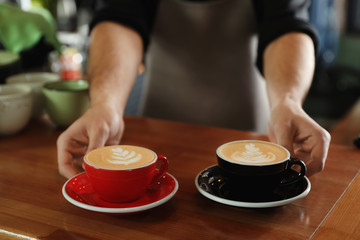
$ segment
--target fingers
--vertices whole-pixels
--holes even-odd
[[[306,175],[311,176],[323,170],[324,169],[330,142],[330,135],[326,130],[322,129],[321,129],[305,142],[301,148],[304,156],[302,156],[302,157],[307,164],[307,168],[308,170]]]
[[[89,110],[60,135],[57,142],[58,152],[58,165],[60,174],[66,177],[70,177],[78,173],[83,170],[81,167],[83,162],[83,158],[86,153],[94,149],[108,145],[113,145],[118,144],[122,135],[124,127],[123,119],[116,115],[112,114],[112,108],[108,111],[101,107]]]
[[[66,134],[62,134],[58,139],[57,144],[57,149],[58,165],[59,173],[63,176],[67,178],[69,178],[77,174],[82,171],[75,164],[74,159],[74,155],[71,153],[72,149],[79,149],[75,151],[72,151],[77,155],[81,155],[81,150],[79,150],[81,148],[73,148],[75,147],[70,145],[72,145],[70,138],[69,140]],[[82,151],[84,154],[84,147]]]
[[[103,124],[103,125],[95,127],[89,130],[88,136],[89,142],[88,148],[87,151],[88,152],[94,149],[105,146],[114,145],[118,144],[120,140],[123,132],[117,129],[112,129],[107,125]]]
[[[70,160],[70,161],[67,161],[61,164],[59,163],[58,168],[59,166],[59,173],[63,176],[67,178],[70,178],[75,175],[83,171],[82,170],[79,165],[78,167],[71,162],[71,155],[70,158],[66,158]]]
[[[305,119],[300,123],[295,122],[297,121],[292,121],[292,124],[287,124],[275,125],[269,128],[269,136],[270,140],[275,142],[278,144],[283,146],[288,149],[292,156],[296,157],[302,160],[306,163],[307,167],[307,176],[311,176],[318,172],[322,171],[325,165],[328,150],[330,142],[330,134],[326,130],[322,128],[312,120]]]

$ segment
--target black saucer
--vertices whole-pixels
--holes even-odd
[[[272,192],[266,195],[260,194],[248,194],[240,189],[236,189],[227,184],[225,179],[222,175],[218,166],[219,165],[214,165],[200,172],[195,180],[195,183],[200,193],[213,200],[221,203],[234,206],[259,208],[281,206],[302,198],[306,196],[309,192],[311,187],[310,181],[305,177],[300,181],[296,183],[284,186],[278,187]],[[293,171],[294,176],[298,174],[296,171]]]

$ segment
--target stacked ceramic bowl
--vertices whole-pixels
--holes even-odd
[[[43,85],[49,82],[61,81],[58,74],[43,72],[32,72],[30,73],[24,73],[8,76],[5,80],[5,84],[0,84],[0,136],[6,136],[16,134],[25,128],[31,118],[39,118],[45,113],[45,100],[42,91]]]
[[[23,129],[27,124],[31,117],[32,105],[32,94],[30,86],[20,85],[14,85],[0,84],[0,136],[7,135],[11,135],[16,133]]]
[[[32,117],[37,118],[41,117],[44,113],[45,105],[45,101],[44,96],[42,92],[42,88],[46,83],[51,82],[60,81],[60,78],[58,74],[46,72],[31,72],[29,73],[24,73],[11,76],[6,79],[6,84],[18,84],[25,85],[31,87],[32,91],[32,100],[33,104],[32,111]]]
[[[20,55],[8,51],[0,50],[0,84],[1,84],[5,83],[5,79],[9,76],[16,74],[19,72],[20,72],[21,66],[21,60]]]

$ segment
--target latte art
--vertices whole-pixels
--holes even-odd
[[[117,145],[113,146],[109,146],[96,149],[89,152],[85,157],[85,161],[90,164],[96,167],[111,169],[130,169],[145,166],[154,162],[157,158],[156,154],[152,151],[146,148],[136,146],[126,145]]]
[[[120,146],[119,148],[111,149],[111,150],[113,153],[114,154],[110,157],[115,160],[108,159],[107,161],[110,163],[115,164],[123,164],[128,165],[136,162],[140,160],[141,160],[142,156],[140,153],[137,153],[134,151],[123,150]]]
[[[271,152],[269,152],[265,154],[261,152],[259,148],[256,148],[254,144],[246,144],[245,147],[246,151],[240,152],[239,151],[235,152],[231,155],[231,158],[235,161],[247,163],[266,163],[273,162],[276,158],[275,154]]]
[[[228,161],[240,164],[253,165],[261,165],[272,164],[283,161],[289,158],[290,156],[289,152],[284,148],[276,144],[270,142],[253,140],[241,140],[224,144],[217,149],[217,153],[219,157]]]

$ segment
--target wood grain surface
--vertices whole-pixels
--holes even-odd
[[[358,175],[347,189],[334,207],[334,208],[323,222],[314,236],[313,240],[330,240],[334,239],[351,240],[355,240],[360,239],[360,177],[358,172]],[[356,163],[360,161],[360,149],[356,149],[353,143],[355,137],[360,136],[360,98],[334,127],[331,131],[332,139],[332,143],[334,143],[349,146],[348,153],[358,157],[355,159]]]
[[[360,135],[360,97],[346,114],[344,117],[340,119],[330,131],[332,139],[332,143],[334,144],[338,144],[350,146],[354,146],[353,142],[356,137]]]
[[[22,132],[14,136],[0,138],[0,239],[76,240],[139,239],[182,239],[310,239],[320,229],[327,216],[332,214],[340,205],[336,204],[360,170],[360,153],[351,147],[335,145],[331,146],[326,166],[324,171],[310,178],[312,188],[308,196],[286,206],[266,209],[251,209],[228,206],[207,199],[198,192],[194,183],[196,175],[206,167],[216,164],[215,149],[224,142],[243,139],[256,139],[267,140],[266,136],[248,132],[145,118],[125,117],[126,127],[122,143],[144,146],[168,157],[170,163],[169,172],[179,181],[179,190],[171,200],[160,206],[145,212],[131,215],[116,216],[97,213],[79,208],[66,201],[60,192],[66,179],[58,174],[57,164],[56,139],[63,129],[58,129],[45,122],[33,120]],[[358,196],[350,199],[343,208],[349,212],[351,205],[359,205]],[[354,194],[359,195],[359,187],[354,187]]]

